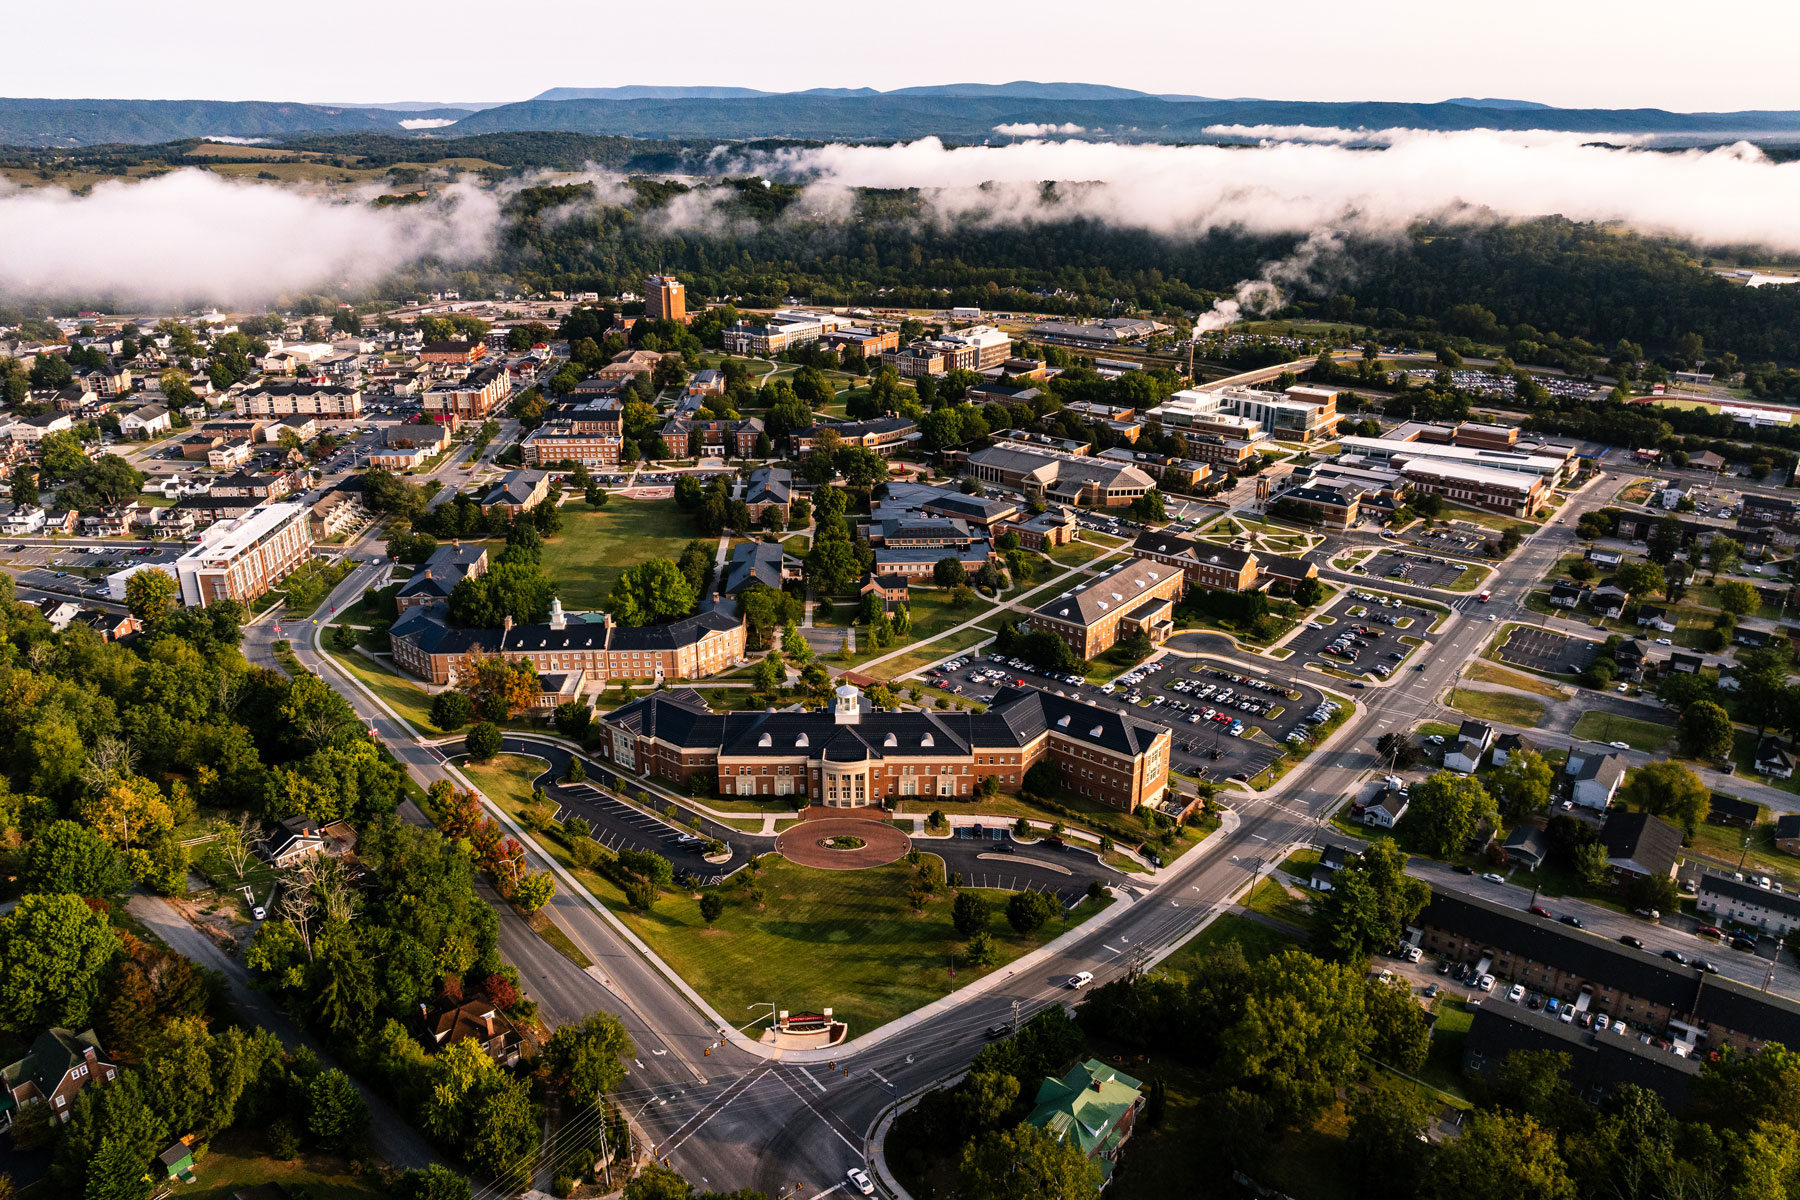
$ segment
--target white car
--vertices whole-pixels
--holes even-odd
[[[862,1195],[873,1195],[875,1190],[873,1182],[866,1172],[860,1168],[852,1168],[848,1170],[846,1176],[848,1182],[852,1188]]]
[[[1521,985],[1515,983],[1509,991],[1507,998],[1511,1002],[1516,1004],[1523,1002],[1525,995],[1525,988]]]
[[[261,905],[252,907],[251,914],[254,920],[260,922],[266,920],[266,910]]]
[[[1482,974],[1477,982],[1477,986],[1480,991],[1487,992],[1492,992],[1495,982],[1494,976],[1490,974]]]
[[[1094,977],[1091,971],[1081,971],[1071,976],[1067,986],[1071,989],[1080,989],[1091,983]]]
[[[1614,741],[1609,743],[1610,747],[1619,750],[1630,750],[1631,748],[1628,743],[1621,741]]]

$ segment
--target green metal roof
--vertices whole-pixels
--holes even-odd
[[[1118,1143],[1118,1124],[1140,1099],[1142,1083],[1094,1058],[1075,1065],[1061,1080],[1046,1077],[1039,1088],[1028,1123],[1046,1130],[1063,1142],[1073,1138],[1088,1157],[1113,1151]]]

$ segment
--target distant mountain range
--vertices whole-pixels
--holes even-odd
[[[1430,129],[1544,129],[1599,134],[1633,134],[1708,141],[1742,137],[1789,140],[1800,134],[1800,111],[1679,113],[1658,109],[1562,109],[1522,100],[1459,98],[1437,103],[1310,102],[1149,94],[1105,85],[1025,82],[938,85],[879,92],[868,89],[821,89],[792,93],[765,93],[746,88],[631,86],[607,88],[553,88],[527,101],[479,107],[408,102],[356,106],[262,102],[0,99],[0,145],[43,147],[152,143],[189,138],[279,139],[305,133],[380,133],[398,136],[455,137],[497,132],[554,131],[649,138],[875,140],[938,136],[962,142],[997,140],[995,126],[1077,126],[1088,136],[1131,141],[1210,141],[1216,125]]]

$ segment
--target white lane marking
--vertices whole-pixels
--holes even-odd
[[[803,1066],[796,1066],[796,1070],[816,1088],[823,1094],[826,1090],[825,1086]]]

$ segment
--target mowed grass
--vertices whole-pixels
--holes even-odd
[[[1565,690],[1540,678],[1509,670],[1481,660],[1476,660],[1469,663],[1464,673],[1467,678],[1478,681],[1499,684],[1535,694],[1551,700],[1567,700],[1570,694]]]
[[[1665,747],[1670,739],[1671,727],[1606,712],[1588,711],[1579,718],[1572,729],[1574,736],[1604,743],[1622,741],[1636,751],[1655,752]]]
[[[766,898],[759,908],[742,888],[726,887],[726,912],[708,929],[691,894],[666,894],[650,914],[619,913],[640,936],[723,1014],[744,1013],[749,1005],[770,1001],[793,1011],[816,1011],[827,1006],[850,1025],[853,1038],[950,993],[950,956],[964,945],[950,921],[952,894],[944,890],[916,914],[910,907],[907,891],[915,870],[903,861],[883,867],[853,871],[820,871],[773,858],[758,874]],[[989,970],[1005,965],[1054,937],[1096,910],[1085,900],[1070,921],[1054,919],[1034,935],[1017,935],[1001,914],[1010,893],[976,890],[995,912],[989,929],[999,956]],[[987,972],[960,962],[954,984],[964,987]],[[941,860],[929,855],[925,860],[942,874]]]
[[[1459,688],[1451,691],[1450,706],[1477,719],[1525,727],[1536,727],[1544,716],[1545,708],[1542,703],[1529,697]]]
[[[275,1184],[287,1189],[287,1195],[303,1195],[319,1200],[373,1200],[390,1194],[375,1173],[353,1172],[342,1158],[309,1152],[291,1160],[276,1159],[266,1152],[261,1131],[234,1127],[213,1140],[208,1151],[195,1168],[196,1183],[181,1186],[180,1194],[187,1200],[227,1200],[260,1185]],[[47,1197],[53,1193],[34,1187],[28,1194]]]
[[[991,629],[972,627],[954,634],[942,636],[926,644],[916,645],[894,658],[879,662],[867,669],[873,677],[896,681],[938,660],[972,648],[992,639],[995,635]]]
[[[686,542],[697,539],[691,517],[677,508],[672,500],[644,501],[615,498],[601,511],[565,506],[563,532],[543,545],[542,567],[555,583],[565,608],[572,610],[605,609],[611,588],[626,568],[655,557],[677,560]]]
[[[486,763],[477,763],[464,759],[458,761],[459,769],[489,798],[512,812],[532,801],[533,783],[549,766],[548,761],[533,756],[502,754]]]
[[[1295,939],[1270,926],[1242,915],[1227,913],[1215,919],[1191,939],[1178,948],[1158,965],[1156,971],[1187,976],[1204,960],[1219,952],[1227,944],[1237,944],[1247,960],[1253,963],[1299,945]]]

